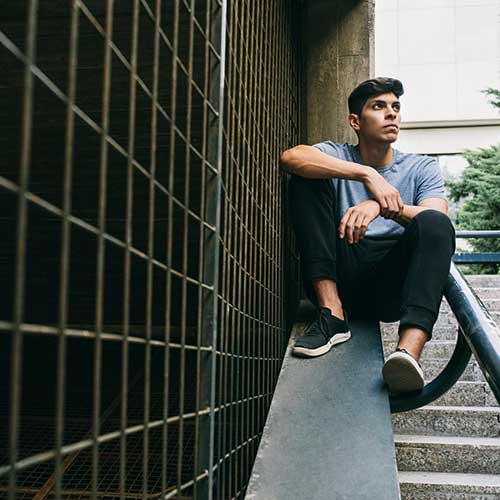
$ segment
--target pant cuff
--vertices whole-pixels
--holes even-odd
[[[433,312],[425,308],[417,306],[409,306],[401,310],[402,311],[398,333],[400,333],[403,327],[411,326],[420,328],[427,332],[428,335],[427,342],[432,339],[432,330],[437,318]]]
[[[312,280],[321,278],[326,279],[330,279],[337,282],[335,261],[329,260],[325,261],[321,261],[311,262],[306,265],[302,262],[302,268],[303,272],[302,274],[304,290],[309,300],[317,307],[320,307],[313,287]]]
[[[321,278],[337,281],[336,268],[336,262],[332,260],[323,260],[321,261],[317,261],[306,263],[308,264],[303,263],[303,267],[304,271],[303,275],[304,281],[310,281]]]

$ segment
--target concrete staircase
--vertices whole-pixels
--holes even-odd
[[[500,409],[473,355],[470,363],[460,380],[450,391],[430,405],[416,410],[392,415],[402,500],[500,500]],[[449,359],[456,343],[457,322],[444,298],[439,318],[434,328],[433,338],[424,349],[421,361],[426,378],[430,381],[440,372]],[[489,310],[495,320],[500,325],[500,276],[488,276],[474,275],[465,277]],[[398,323],[381,323],[385,355],[391,354],[396,346]]]

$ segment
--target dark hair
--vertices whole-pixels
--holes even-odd
[[[360,116],[363,107],[367,100],[372,97],[375,96],[390,92],[394,93],[398,98],[404,94],[403,84],[399,80],[387,77],[377,77],[379,78],[370,79],[362,82],[352,91],[348,99],[349,112]]]

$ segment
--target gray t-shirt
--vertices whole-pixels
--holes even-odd
[[[429,156],[410,153],[404,153],[394,148],[392,162],[385,167],[376,169],[388,183],[397,188],[405,205],[417,205],[422,200],[428,198],[441,198],[446,199],[443,180],[437,160]],[[348,208],[356,205],[373,197],[362,182],[351,180],[331,178],[337,194],[337,213],[340,220]],[[321,151],[337,158],[361,164],[365,164],[360,157],[359,146],[346,143],[341,144],[328,141],[312,145]],[[405,228],[395,221],[379,216],[369,224],[366,234],[367,237],[380,238],[398,238]]]

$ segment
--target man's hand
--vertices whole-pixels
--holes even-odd
[[[369,224],[380,214],[380,206],[378,202],[374,200],[367,200],[359,204],[349,208],[345,213],[340,223],[339,230],[339,235],[342,239],[346,234],[349,244],[357,243],[364,237]]]
[[[398,190],[388,183],[375,169],[371,169],[364,183],[369,192],[373,195],[375,200],[380,204],[381,210],[381,215],[386,218],[391,218],[400,214],[403,209],[404,205]]]
[[[404,206],[403,204],[403,208],[400,212],[396,213],[392,212],[388,209],[382,209],[381,207],[380,216],[382,217],[387,220],[387,219],[391,219],[397,222],[399,218],[400,219],[402,214],[404,210]]]

